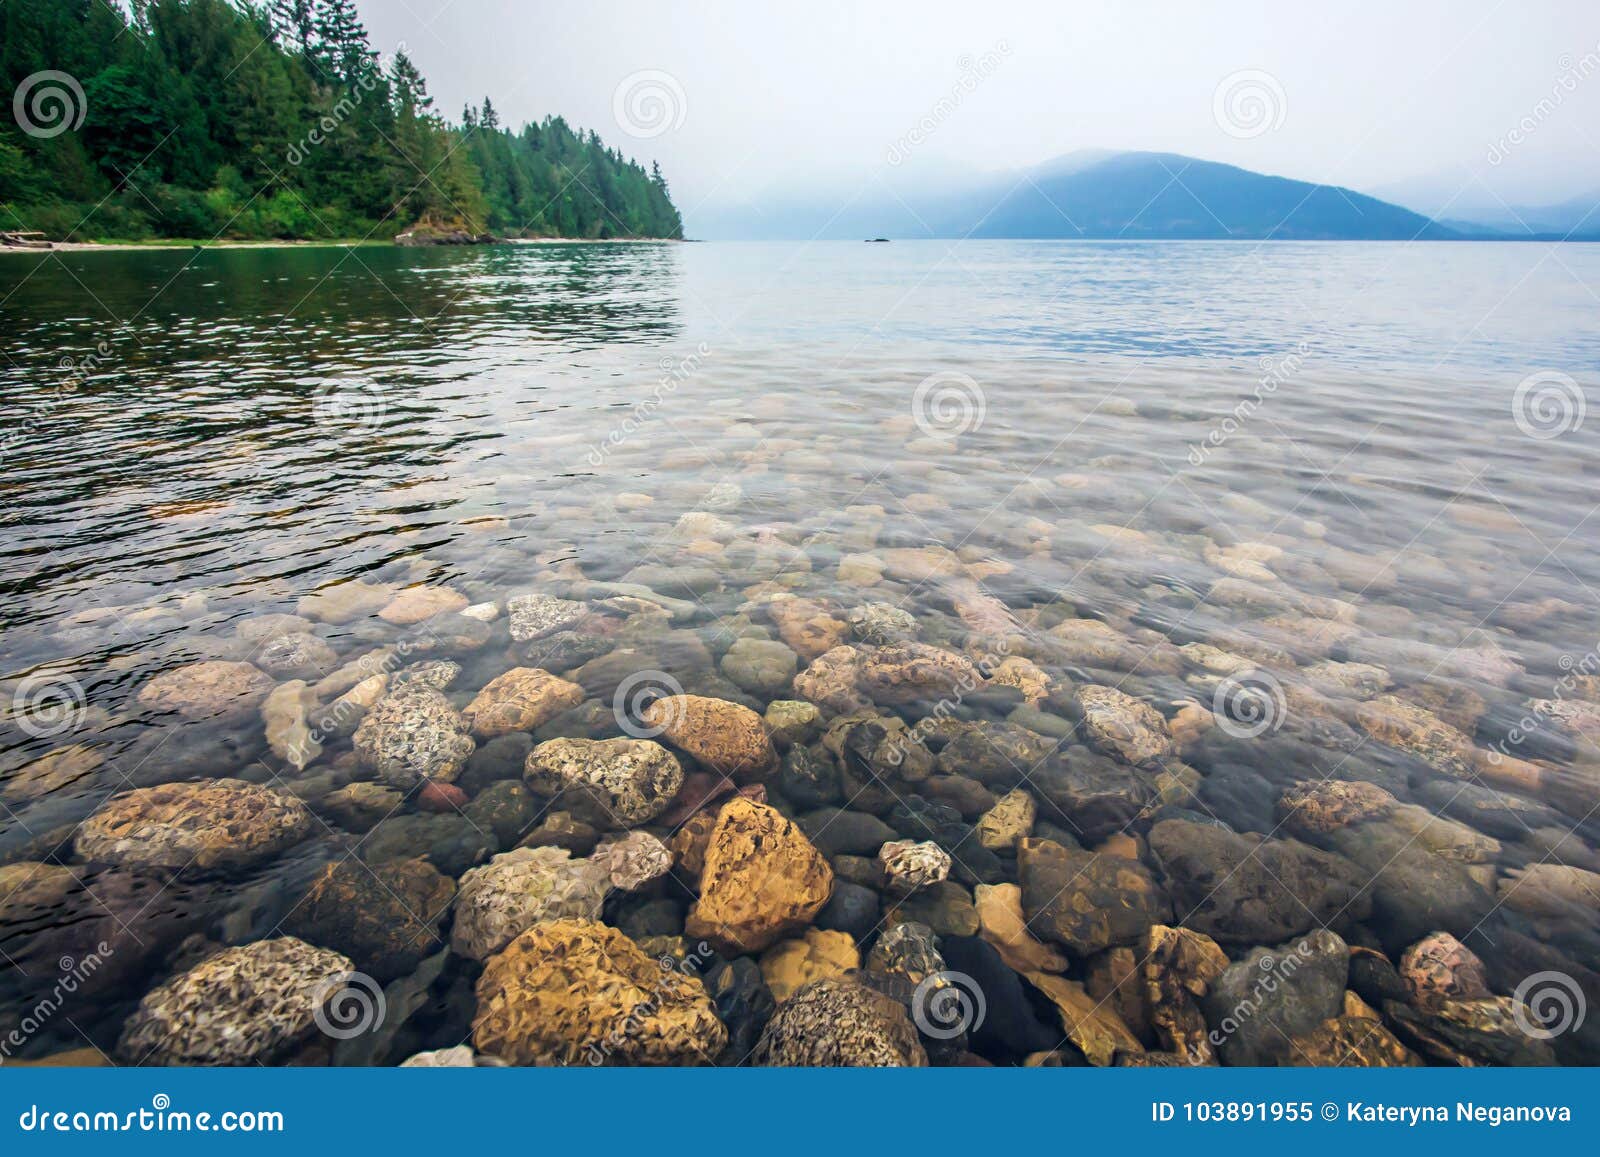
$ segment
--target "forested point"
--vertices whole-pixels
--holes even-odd
[[[489,98],[453,123],[436,110],[421,73],[403,50],[381,61],[350,0],[280,0],[259,4],[212,0],[134,0],[126,14],[106,0],[0,0],[0,79],[9,106],[0,126],[0,232],[38,231],[55,240],[226,239],[383,239],[416,229],[516,237],[681,238],[683,226],[658,167],[647,169],[556,115],[514,131],[503,127]]]

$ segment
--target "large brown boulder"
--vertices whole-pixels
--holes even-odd
[[[677,969],[665,968],[621,932],[590,919],[562,919],[534,925],[489,960],[477,985],[478,1011],[473,1023],[473,1044],[479,1052],[516,1064],[685,1065],[712,1063],[726,1044],[727,1035],[700,980]]]
[[[485,685],[462,713],[476,737],[489,738],[517,731],[532,731],[560,713],[578,705],[585,698],[582,687],[538,668],[518,667],[504,672]]]
[[[776,766],[777,758],[762,717],[751,709],[730,701],[695,695],[675,695],[661,698],[650,704],[640,715],[644,723],[661,734],[666,740],[709,768],[745,782],[761,779]]]
[[[292,795],[235,779],[220,779],[193,783],[172,783],[134,790],[114,797],[81,825],[75,842],[78,855],[88,861],[140,867],[207,870],[245,867],[279,853],[309,835],[314,820],[305,805]]]
[[[921,643],[896,642],[866,653],[857,672],[858,688],[877,703],[899,704],[958,697],[982,685],[985,677],[967,656]]]
[[[705,939],[727,954],[742,954],[764,950],[779,938],[808,926],[832,895],[833,873],[829,863],[797,827],[774,808],[740,797],[724,805],[707,844],[701,876],[700,896],[689,912],[684,933],[691,939]]]
[[[183,666],[156,676],[140,690],[136,700],[143,708],[158,712],[173,712],[189,720],[232,720],[244,718],[255,712],[274,686],[273,678],[250,663],[221,660],[208,660]]]

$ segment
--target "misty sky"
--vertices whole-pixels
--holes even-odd
[[[895,188],[1038,164],[1082,147],[1173,151],[1406,200],[1426,212],[1460,191],[1456,206],[1551,203],[1600,189],[1600,4],[1593,0],[1506,0],[1502,3],[1389,0],[1328,5],[1075,2],[1071,0],[916,0],[790,3],[635,0],[359,0],[376,48],[387,55],[402,43],[422,68],[441,107],[454,119],[465,101],[489,95],[509,125],[557,112],[643,161],[660,161],[692,236],[716,235],[719,215],[782,192],[838,198],[879,183]]]

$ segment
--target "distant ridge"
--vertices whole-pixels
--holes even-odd
[[[1131,152],[1063,167],[1061,160],[1032,171],[973,225],[972,236],[1002,238],[1380,240],[1454,239],[1458,232],[1415,212],[1348,189],[1261,174],[1235,166],[1167,153]]]
[[[1083,150],[1017,172],[911,183],[907,171],[892,175],[908,184],[894,187],[883,179],[840,199],[777,193],[696,223],[704,236],[759,239],[960,238],[1050,239],[1337,240],[1429,240],[1508,239],[1508,231],[1481,223],[1446,222],[1356,190],[1267,174],[1174,153]]]

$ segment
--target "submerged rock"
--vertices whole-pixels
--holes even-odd
[[[1113,945],[1134,943],[1154,924],[1171,923],[1171,902],[1150,872],[1137,861],[1069,849],[1050,841],[1030,838],[1019,844],[1018,858],[1022,903],[1029,929],[1036,935],[1059,943],[1078,956],[1087,956]]]
[[[1279,802],[1279,812],[1283,815],[1285,828],[1293,834],[1314,838],[1353,824],[1389,815],[1397,805],[1395,797],[1379,785],[1358,781],[1331,780],[1298,784],[1284,792]]]
[[[685,931],[689,937],[706,939],[721,951],[736,954],[760,951],[781,937],[809,925],[831,896],[834,875],[826,860],[794,824],[771,807],[737,797],[724,806],[709,837],[700,878],[700,896],[689,912]]]
[[[1401,957],[1399,971],[1412,1004],[1422,1008],[1448,1000],[1478,1000],[1491,998],[1483,965],[1478,957],[1447,932],[1439,932],[1426,937],[1409,948]]]
[[[968,777],[998,789],[1011,787],[1025,780],[1057,746],[1055,741],[1015,724],[1000,722],[983,722],[957,726],[939,753],[937,761],[938,769],[948,775]]]
[[[718,1017],[726,1028],[729,1040],[719,1063],[737,1065],[745,1063],[753,1052],[775,1008],[775,1001],[756,962],[748,957],[737,957],[730,961],[719,960],[706,972],[703,982],[712,1000]]]
[[[701,981],[674,968],[664,968],[624,934],[590,919],[558,919],[529,928],[488,961],[477,985],[477,1011],[471,1030],[475,1049],[519,1065],[689,1065],[713,1063],[727,1043],[727,1034]]]
[[[105,761],[104,755],[88,744],[76,744],[56,749],[25,765],[11,777],[0,782],[0,798],[15,802],[26,802],[90,785]]]
[[[905,704],[959,697],[983,684],[984,676],[970,660],[962,655],[925,644],[910,642],[896,642],[867,652],[860,662],[856,681],[860,691],[874,701],[887,704]]]
[[[303,680],[293,680],[279,685],[264,700],[261,710],[268,745],[275,755],[297,770],[302,770],[321,755],[322,749],[308,720],[316,705],[315,695]]]
[[[1056,1006],[1066,1036],[1093,1066],[1110,1066],[1118,1055],[1143,1053],[1143,1046],[1112,1009],[1086,992],[1082,984],[1054,974],[1031,973],[1025,978]]]
[[[281,937],[223,950],[145,995],[124,1028],[116,1051],[131,1064],[180,1065],[249,1065],[277,1061],[313,1035],[325,1004],[338,995],[353,967],[350,959],[291,937]]]
[[[532,731],[562,712],[576,706],[585,699],[583,688],[537,668],[517,667],[503,673],[487,683],[462,713],[475,736],[486,739],[516,731]]]
[[[790,687],[797,668],[796,653],[782,642],[746,637],[741,637],[732,644],[720,662],[721,671],[739,687],[751,693],[769,698],[781,694]]]
[[[1129,764],[1140,765],[1158,760],[1173,753],[1172,740],[1162,715],[1152,707],[1114,688],[1090,684],[1076,687],[1075,706],[1081,714],[1081,727],[1085,740],[1092,746]]]
[[[793,679],[793,690],[796,695],[819,706],[835,712],[848,712],[867,707],[869,700],[857,689],[856,680],[862,657],[862,653],[852,646],[839,646],[831,649],[816,659]]]
[[[326,865],[283,922],[286,933],[348,956],[359,969],[385,983],[413,972],[423,959],[444,947],[437,928],[455,896],[455,883],[423,860],[397,860],[369,868],[352,859]]]
[[[1386,947],[1395,952],[1436,930],[1469,933],[1493,908],[1493,896],[1474,879],[1468,866],[1447,860],[1428,851],[1412,834],[1387,823],[1369,823],[1332,832],[1326,839],[1329,846],[1354,865],[1359,878],[1366,879],[1361,905],[1372,908],[1372,926]]]
[[[1252,1066],[1294,1063],[1292,1038],[1310,1033],[1343,1010],[1350,952],[1341,937],[1320,929],[1302,939],[1273,948],[1256,948],[1213,979],[1201,1002],[1212,1031],[1211,1039],[1226,1064]]]
[[[686,752],[707,767],[745,782],[761,779],[776,766],[777,757],[761,716],[747,707],[729,701],[693,695],[675,695],[661,698],[650,704],[640,715],[646,725],[659,731],[666,741]]]
[[[1360,705],[1356,713],[1357,723],[1374,738],[1414,756],[1437,771],[1456,779],[1473,779],[1475,765],[1474,746],[1467,736],[1426,710],[1391,695],[1383,695]]]
[[[114,797],[81,825],[75,843],[78,855],[86,860],[137,867],[202,870],[243,868],[277,854],[310,835],[314,820],[306,806],[292,795],[235,779],[220,779],[196,783],[174,783],[139,789]]]
[[[810,748],[795,745],[785,753],[774,784],[785,799],[799,808],[809,810],[839,802],[842,797],[842,786],[839,771],[832,760]]]
[[[782,1003],[809,982],[826,977],[843,977],[862,966],[860,953],[853,938],[844,932],[808,928],[801,937],[780,941],[765,952],[760,959],[760,970],[766,986],[775,1001]]]
[[[1279,942],[1339,916],[1360,920],[1369,908],[1362,895],[1367,875],[1347,860],[1293,840],[1272,840],[1253,834],[1235,834],[1217,825],[1172,819],[1157,823],[1149,832],[1149,847],[1165,878],[1179,922],[1223,942],[1255,944]]]
[[[574,626],[587,615],[587,607],[582,603],[561,599],[545,594],[533,593],[510,598],[506,607],[509,617],[509,628],[512,639],[517,642],[528,642]]]
[[[851,609],[847,617],[853,636],[863,643],[880,646],[914,638],[918,626],[916,618],[908,611],[889,603],[873,602]]]
[[[1345,1015],[1327,1020],[1308,1033],[1294,1037],[1290,1043],[1291,1063],[1308,1066],[1365,1068],[1378,1067],[1416,1067],[1422,1064],[1421,1059],[1403,1045],[1377,1018]]]
[[[901,840],[885,842],[880,849],[878,856],[887,884],[892,891],[905,895],[924,887],[941,882],[948,877],[952,863],[950,855],[935,843],[928,841]]]
[[[980,929],[980,923],[971,892],[954,881],[946,880],[920,889],[907,896],[895,898],[883,917],[886,926],[898,923],[914,923],[927,925],[939,936],[975,937]]]
[[[298,599],[297,615],[331,624],[342,625],[373,616],[389,605],[395,596],[395,589],[390,585],[369,583],[358,580],[351,580],[322,588],[313,594]]]
[[[219,660],[208,660],[191,664],[157,675],[139,691],[137,702],[152,712],[172,712],[190,720],[238,720],[254,714],[274,686],[272,677],[250,663]]]
[[[806,984],[778,1008],[767,1024],[752,1060],[756,1065],[788,1067],[923,1067],[928,1059],[904,1007],[894,999],[846,979],[825,978]]]
[[[983,939],[995,948],[1008,967],[1019,973],[1038,972],[1064,972],[1071,962],[1057,950],[1036,938],[1027,926],[1021,900],[1021,890],[1016,884],[980,885],[975,889],[975,904]]]
[[[867,962],[867,969],[874,974],[900,982],[903,991],[914,997],[918,988],[936,1002],[939,998],[933,993],[948,984],[945,961],[939,951],[937,935],[930,926],[914,922],[901,922],[887,926],[874,943]]]
[[[981,846],[995,852],[1013,852],[1020,841],[1031,833],[1037,814],[1037,806],[1032,796],[1025,790],[1019,788],[1011,791],[980,817],[976,825],[976,832]]]
[[[1510,996],[1466,1001],[1445,1000],[1422,1010],[1391,1001],[1384,1006],[1384,1013],[1398,1036],[1424,1055],[1440,1063],[1474,1067],[1485,1065],[1547,1067],[1557,1063],[1551,1042],[1529,1035],[1524,1025],[1540,1026],[1536,1016]]]
[[[653,740],[619,738],[602,740],[567,738],[550,740],[536,746],[526,758],[525,773],[529,788],[542,795],[557,799],[586,819],[610,827],[632,827],[651,821],[667,809],[684,784],[684,773],[676,757]]]
[[[611,886],[626,891],[635,891],[668,874],[674,865],[674,853],[657,837],[645,831],[634,831],[619,839],[601,843],[594,852],[594,859],[605,866]]]
[[[279,635],[263,646],[253,659],[255,665],[272,676],[281,679],[320,679],[338,665],[338,655],[331,645],[317,636],[296,632]]]
[[[801,700],[778,699],[769,703],[763,717],[773,741],[782,746],[799,745],[809,742],[821,730],[821,715],[815,704]]]
[[[354,735],[354,749],[361,763],[398,788],[411,789],[427,779],[450,783],[456,779],[477,745],[468,733],[469,724],[442,693],[424,685],[410,685],[385,695],[366,715]]]
[[[573,860],[563,847],[521,848],[495,856],[488,863],[461,876],[450,945],[460,955],[482,961],[538,922],[572,918],[597,919],[610,886],[609,864],[589,859]]]

